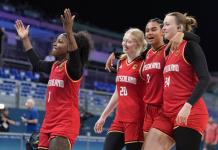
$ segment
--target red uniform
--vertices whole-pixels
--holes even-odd
[[[171,132],[172,128],[168,128],[170,127],[162,121],[159,116],[161,112],[161,107],[163,103],[163,86],[164,82],[163,71],[165,64],[165,49],[166,45],[163,45],[163,46],[159,48],[159,50],[154,51],[152,48],[148,51],[146,56],[145,63],[141,70],[142,76],[146,82],[146,89],[144,98],[145,106],[145,111],[144,124],[143,128],[144,132],[148,132],[151,128],[156,128],[163,132],[167,133],[167,134]],[[170,132],[167,131],[169,130]]]
[[[144,66],[143,66],[141,71],[142,75],[142,76],[146,82],[146,90],[144,98],[144,102],[147,104],[153,105],[156,106],[161,106],[163,102],[163,85],[164,81],[163,74],[163,70],[165,63],[165,45],[164,45],[157,51],[155,51],[151,48],[147,53]]]
[[[40,147],[44,148],[48,148],[49,140],[54,137],[57,136],[62,136],[68,138],[68,139],[72,145],[75,141],[79,133],[80,123],[80,116],[78,108],[78,101],[80,85],[80,80],[76,81],[73,81],[69,76],[67,72],[66,65],[67,61],[64,62],[60,64],[55,63],[53,64],[48,85],[46,100],[46,112],[44,120],[40,131],[39,146]]]
[[[165,81],[164,86],[164,95],[163,93],[164,102],[163,106],[164,112],[165,115],[171,118],[171,122],[172,122],[174,127],[179,126],[183,126],[191,128],[196,130],[202,134],[206,126],[208,118],[208,114],[206,106],[202,98],[199,99],[193,106],[191,110],[190,116],[188,118],[188,122],[186,126],[184,125],[179,125],[175,123],[175,119],[178,113],[191,95],[198,81],[198,78],[193,68],[184,58],[184,50],[187,43],[188,42],[184,40],[179,46],[178,50],[170,52],[167,59],[164,70],[164,77]]]
[[[143,61],[138,58],[137,58],[130,63],[127,63],[126,59],[120,61],[120,62],[116,78],[116,83],[118,95],[118,104],[115,118],[109,130],[111,132],[123,132],[125,136],[125,142],[143,141],[143,130],[144,106],[143,99],[145,86],[145,82],[141,77],[139,72]]]

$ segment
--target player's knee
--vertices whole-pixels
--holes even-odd
[[[56,137],[51,139],[49,143],[49,150],[64,150],[62,149],[66,150],[70,150],[71,148],[69,141],[67,138],[59,136]]]
[[[154,145],[153,143],[155,143],[155,145],[159,145],[161,147],[165,150],[169,150],[174,144],[174,142],[173,138],[172,138],[163,132],[160,131],[156,129],[152,129],[148,132],[150,132],[147,137],[146,142],[145,146],[146,145],[150,145],[151,148],[153,144]]]

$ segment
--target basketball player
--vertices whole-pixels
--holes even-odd
[[[70,9],[64,9],[64,15],[60,15],[65,33],[59,35],[53,45],[52,55],[55,56],[57,61],[53,62],[48,62],[40,60],[36,54],[33,50],[30,40],[28,36],[29,30],[29,26],[25,27],[20,19],[16,21],[16,29],[19,35],[23,42],[26,53],[29,58],[34,70],[50,74],[46,98],[46,112],[44,120],[40,131],[39,142],[39,149],[42,150],[46,149],[53,150],[71,150],[74,143],[79,133],[80,121],[80,116],[78,108],[78,100],[80,85],[81,80],[83,72],[83,68],[88,59],[88,56],[90,48],[90,40],[87,33],[81,32],[77,33],[73,33],[72,29],[74,22],[75,15],[72,16]]]
[[[144,64],[141,71],[143,79],[146,81],[146,87],[144,99],[145,105],[145,109],[144,128],[143,126],[144,134],[144,149],[148,150],[152,149],[159,150],[167,150],[171,148],[174,143],[172,136],[172,128],[169,128],[167,124],[166,127],[160,118],[159,120],[159,116],[161,112],[161,107],[163,103],[163,87],[164,81],[163,74],[163,70],[165,63],[165,52],[166,46],[163,39],[162,26],[163,28],[163,21],[157,18],[148,21],[145,30],[145,34],[147,42],[152,46],[148,49]],[[185,38],[192,40],[199,41],[199,37],[193,34],[189,33],[185,33]],[[183,36],[182,32],[177,34],[174,38],[172,43],[180,43],[182,40]],[[110,67],[110,64],[106,64],[106,66]],[[175,48],[175,44],[173,44]],[[111,61],[106,61],[109,62]]]
[[[152,46],[147,52],[143,67],[142,66],[141,73],[143,78],[146,82],[146,89],[144,94],[145,111],[145,115],[143,128],[144,134],[144,149],[167,150],[173,145],[174,141],[168,131],[169,130],[168,126],[160,125],[163,123],[158,119],[161,112],[161,108],[163,103],[163,86],[164,82],[163,73],[163,69],[165,65],[165,53],[166,45],[164,42],[162,29],[163,25],[163,21],[157,18],[156,18],[148,21],[148,22],[145,28],[145,35],[147,42]],[[152,143],[147,143],[147,137],[148,139],[152,138]],[[182,41],[183,36],[179,37]]]
[[[141,150],[142,145],[143,141],[143,128],[144,108],[143,99],[145,82],[140,76],[139,71],[143,61],[143,58],[139,55],[145,50],[146,42],[145,44],[144,34],[142,31],[136,28],[130,28],[125,34],[123,38],[122,44],[123,48],[124,56],[121,57],[117,70],[116,83],[116,89],[108,104],[99,119],[96,123],[94,128],[97,133],[102,132],[102,128],[104,124],[106,119],[115,108],[117,108],[115,118],[112,123],[106,138],[104,145],[104,150],[121,150],[125,145],[127,150]]]
[[[210,77],[205,57],[201,47],[195,42],[183,40],[177,49],[171,49],[167,57],[165,66],[163,74],[164,74],[163,111],[164,119],[169,121],[169,127],[171,123],[173,130],[173,135],[176,142],[176,150],[200,150],[200,145],[201,137],[206,127],[208,119],[208,114],[206,106],[202,98],[202,94],[206,89],[210,79]],[[193,27],[196,27],[197,23],[193,17],[185,15],[181,13],[177,12],[168,13],[165,17],[163,30],[165,38],[169,40],[179,31],[192,31]]]

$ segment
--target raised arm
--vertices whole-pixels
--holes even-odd
[[[68,8],[64,10],[64,15],[61,15],[61,19],[63,24],[63,27],[67,37],[68,41],[68,45],[69,59],[67,65],[67,71],[69,75],[73,80],[77,80],[81,78],[82,74],[82,66],[79,52],[77,43],[75,39],[74,34],[72,30],[74,23],[74,21],[75,15],[72,15],[70,9]]]
[[[33,70],[36,71],[50,73],[53,62],[47,62],[40,60],[38,56],[33,50],[32,44],[31,44],[29,36],[28,37],[30,27],[29,24],[26,28],[24,25],[22,21],[20,20],[16,20],[15,29],[16,27],[17,32],[23,43],[24,48],[27,55],[33,67]]]
[[[74,35],[72,29],[73,28],[75,15],[72,16],[71,12],[69,8],[66,8],[64,11],[64,15],[61,15],[61,20],[63,24],[63,28],[66,34],[67,34],[67,38],[69,43],[68,46],[68,50],[69,52],[76,51],[78,48]]]
[[[23,43],[23,44],[25,51],[27,51],[33,48],[28,35],[29,34],[29,30],[30,26],[29,24],[26,28],[24,25],[22,21],[20,20],[16,20],[16,24],[15,25],[17,32]]]

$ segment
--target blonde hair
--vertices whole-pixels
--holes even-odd
[[[141,53],[144,52],[147,47],[147,41],[146,43],[144,32],[137,28],[131,28],[129,29],[125,32],[124,36],[127,34],[129,34],[133,36],[133,38],[136,42],[138,46],[138,48]],[[120,58],[123,59],[125,59],[127,56],[127,54],[122,54]]]
[[[178,25],[182,24],[181,25],[185,28],[182,30],[189,32],[190,32],[195,28],[197,27],[197,23],[196,19],[192,16],[188,16],[187,13],[183,14],[179,12],[173,12],[169,13],[165,16],[174,16]]]

